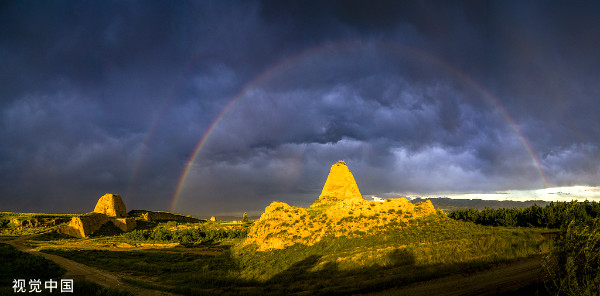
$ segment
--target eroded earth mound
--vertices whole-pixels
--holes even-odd
[[[139,210],[133,210],[128,214],[124,203],[122,199],[119,195],[107,193],[98,200],[93,212],[86,214],[73,217],[67,225],[60,225],[58,231],[62,233],[76,237],[88,237],[95,234],[101,234],[107,230],[111,232],[128,232],[133,230],[139,225],[145,225],[149,222],[173,221],[194,223],[199,222],[206,222],[206,220],[166,212]]]
[[[352,174],[344,161],[338,161],[336,164],[332,165],[330,172],[324,186],[321,194],[318,199],[314,202],[313,206],[334,204],[343,200],[361,200],[363,199],[355,180]]]
[[[111,217],[122,218],[127,216],[127,213],[125,205],[120,195],[112,194],[107,193],[99,199],[95,207],[93,212],[97,213],[101,213]]]
[[[92,213],[74,217],[71,220],[68,225],[61,225],[59,228],[59,232],[76,237],[87,237],[97,232],[102,228],[108,226],[105,224],[110,223],[123,232],[127,232],[133,230],[136,226],[136,222],[134,218],[127,218],[127,212],[124,203],[119,195],[111,194],[105,194],[98,201]]]
[[[284,248],[299,243],[311,246],[326,236],[342,236],[351,237],[372,234],[392,228],[403,228],[413,223],[416,219],[437,213],[431,202],[427,201],[414,205],[405,198],[389,199],[384,202],[367,201],[362,198],[357,185],[350,171],[344,162],[340,161],[332,166],[330,173],[319,198],[308,208],[294,207],[282,202],[272,202],[261,216],[250,229],[244,245],[257,244],[259,251]]]

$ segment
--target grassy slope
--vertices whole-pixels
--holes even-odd
[[[418,220],[418,224],[399,230],[391,230],[376,235],[364,236],[359,238],[329,237],[312,246],[296,245],[284,249],[258,253],[253,245],[242,247],[238,244],[231,248],[227,246],[242,240],[228,240],[226,245],[215,242],[202,244],[189,249],[129,251],[55,249],[47,251],[99,268],[133,277],[130,283],[185,294],[219,295],[232,294],[334,294],[344,294],[377,290],[460,272],[466,273],[489,267],[495,264],[544,253],[548,250],[550,242],[541,236],[542,229],[490,227],[452,220],[443,214]],[[212,252],[202,252],[197,249],[209,250]]]

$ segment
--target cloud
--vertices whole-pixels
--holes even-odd
[[[596,145],[588,144],[573,144],[573,145],[559,149],[550,153],[544,157],[543,162],[545,170],[547,171],[550,179],[555,180],[558,185],[563,186],[569,186],[586,184],[589,185],[598,186],[598,172],[600,172],[599,150]]]
[[[27,211],[63,210],[87,211],[95,199],[106,192],[125,194],[128,208],[169,209],[177,183],[200,140],[208,136],[189,174],[179,202],[191,214],[235,211],[233,204],[255,212],[274,199],[305,205],[316,198],[331,164],[340,159],[347,160],[364,194],[526,190],[542,187],[540,169],[552,186],[583,185],[596,186],[600,169],[597,113],[600,73],[597,66],[600,25],[600,6],[594,3],[501,2],[493,3],[314,1],[284,4],[278,1],[178,2],[117,2],[69,4],[49,1],[37,3],[12,2],[0,5],[0,165],[0,207],[4,209]]]

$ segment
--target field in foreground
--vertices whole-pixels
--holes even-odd
[[[165,223],[155,229],[141,233],[83,239],[68,238],[50,233],[31,238],[25,243],[44,252],[59,255],[87,265],[113,273],[129,284],[179,294],[213,295],[314,294],[325,295],[363,293],[377,291],[453,274],[474,272],[505,263],[546,253],[550,247],[550,241],[542,235],[545,229],[496,227],[484,226],[449,219],[444,213],[421,219],[409,227],[360,237],[328,237],[313,246],[294,245],[285,249],[257,253],[255,245],[240,247],[243,236],[243,225],[220,223],[187,224]],[[206,238],[191,243],[181,241],[193,236]]]
[[[40,256],[33,255],[19,251],[12,246],[0,242],[0,295],[14,295],[13,280],[18,279],[24,279],[28,280],[35,279],[40,279],[42,282],[51,279],[57,280],[65,275],[65,270],[55,263]],[[101,296],[128,296],[133,294],[114,288],[107,288],[90,281],[84,280],[78,282],[74,285],[75,289],[72,295],[84,295],[91,296],[96,295]],[[42,290],[41,293],[36,293],[36,295],[53,295],[46,290]],[[28,293],[31,287],[27,285],[24,287]]]

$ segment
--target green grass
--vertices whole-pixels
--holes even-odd
[[[245,238],[250,224],[242,224],[232,225],[212,223],[179,223],[173,221],[162,223],[156,227],[151,229],[140,229],[125,233],[119,236],[115,237],[119,242],[134,243],[144,242],[157,243],[177,243],[194,244],[208,242],[217,240]],[[181,229],[177,226],[183,226]]]
[[[324,295],[357,293],[378,290],[457,273],[469,273],[499,264],[546,253],[551,243],[542,236],[543,229],[481,226],[468,222],[455,221],[441,214],[418,220],[410,226],[397,230],[384,231],[378,234],[351,238],[343,237],[328,237],[313,246],[296,245],[283,249],[257,253],[255,245],[241,246],[242,239],[215,240],[210,243],[200,243],[191,247],[160,250],[128,251],[56,249],[43,250],[95,267],[123,275],[130,284],[182,294],[205,295],[319,294]]]
[[[59,266],[52,262],[47,260],[41,256],[36,256],[21,252],[12,246],[0,242],[0,280],[2,283],[1,287],[6,287],[10,282],[12,287],[12,280],[18,278],[54,278],[59,277],[65,272]]]
[[[7,244],[0,243],[0,295],[15,295],[12,288],[14,279],[26,279],[26,289],[29,290],[28,281],[34,279],[40,279],[42,284],[41,289],[44,293],[34,293],[37,295],[49,295],[56,294],[56,290],[52,294],[42,286],[44,282],[51,279],[58,280],[64,275],[65,271],[53,262],[42,257],[21,252],[15,248]],[[101,295],[118,296],[133,295],[130,293],[121,291],[117,289],[103,287],[88,281],[82,281],[74,280],[74,293],[70,295]]]
[[[329,237],[312,246],[296,245],[285,249],[266,252],[254,252],[255,246],[249,246],[234,249],[243,267],[242,277],[266,280],[283,271],[293,264],[311,256],[319,256],[318,265],[336,264],[339,270],[351,270],[374,266],[384,267],[397,264],[394,252],[400,251],[413,257],[415,266],[449,265],[470,262],[475,265],[499,263],[544,253],[548,251],[551,243],[543,238],[541,229],[490,227],[455,221],[442,217],[419,219],[418,224],[400,230],[388,231],[378,234],[352,238],[340,237]]]
[[[220,255],[208,255],[182,252],[164,251],[119,251],[97,250],[64,250],[56,249],[44,251],[71,259],[95,267],[100,268],[123,275],[130,284],[152,289],[162,290],[176,293],[209,295],[218,294],[232,286],[236,287],[253,286],[257,284],[250,281],[241,280],[234,274],[238,267],[227,250],[228,246],[214,245],[205,246]],[[148,279],[150,281],[138,280],[134,278]]]
[[[557,237],[550,253],[545,259],[543,264],[550,289],[556,295],[600,295],[600,219],[596,218],[588,225],[575,221],[570,222],[567,227],[563,229],[558,237]]]

